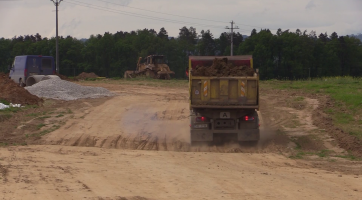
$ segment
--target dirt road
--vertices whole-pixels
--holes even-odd
[[[295,161],[276,154],[237,154],[155,151],[142,151],[111,149],[52,146],[33,146],[29,147],[16,147],[1,150],[2,167],[7,169],[3,175],[1,191],[2,199],[123,199],[167,199],[308,199],[362,199],[362,180],[354,175],[343,175],[316,169],[299,167]]]
[[[42,137],[35,146],[0,148],[0,192],[2,199],[120,199],[124,200],[179,199],[343,199],[362,200],[361,163],[343,159],[323,160],[295,160],[288,157],[297,143],[303,148],[318,149],[330,145],[337,151],[342,151],[328,139],[322,139],[323,143],[299,141],[293,144],[290,135],[303,136],[320,130],[314,126],[308,113],[317,107],[318,102],[312,99],[307,99],[302,102],[292,102],[290,107],[278,107],[278,98],[268,102],[264,95],[262,111],[262,142],[256,147],[240,146],[236,144],[227,144],[223,146],[201,147],[189,147],[189,125],[188,96],[186,88],[171,88],[160,90],[144,86],[129,86],[101,84],[119,95],[106,100],[102,104],[94,106],[86,101],[81,102],[81,109],[73,110],[73,116],[59,129]],[[278,128],[283,128],[284,134],[277,134]]]

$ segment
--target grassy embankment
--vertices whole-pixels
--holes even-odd
[[[277,89],[292,90],[300,90],[304,92],[311,93],[316,93],[327,94],[335,101],[335,105],[323,111],[328,114],[332,117],[334,125],[339,128],[350,134],[355,136],[362,140],[362,79],[358,78],[346,77],[332,77],[326,78],[314,79],[310,81],[275,81],[277,80],[262,81],[261,84],[262,87],[268,87]]]

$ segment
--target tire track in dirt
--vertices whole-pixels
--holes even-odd
[[[143,150],[166,151],[194,151],[227,152],[279,152],[291,145],[290,136],[301,136],[306,135],[318,128],[313,125],[312,113],[318,106],[318,102],[314,99],[307,98],[303,104],[294,106],[284,107],[288,98],[269,92],[261,93],[261,109],[259,113],[263,119],[261,126],[261,141],[255,146],[227,143],[216,148],[212,146],[190,146],[189,135],[189,124],[188,91],[183,89],[157,90],[150,87],[146,89],[142,86],[142,92],[130,88],[126,91],[121,91],[129,95],[121,95],[108,100],[100,106],[94,107],[89,107],[88,110],[82,111],[89,113],[84,118],[70,119],[65,126],[43,137],[41,144],[58,144],[68,146],[80,146],[125,149]],[[287,134],[283,135],[278,134],[278,128]],[[145,99],[145,94],[150,94],[154,93]]]
[[[7,178],[8,172],[8,168],[0,164],[0,170],[1,178],[4,184],[5,183],[9,180]]]
[[[188,95],[187,90],[179,89],[173,89],[167,92],[161,91],[155,95],[149,96],[146,101],[143,95],[139,95],[138,92],[123,91],[133,93],[132,95],[121,95],[110,99],[101,105],[96,107],[89,107],[81,112],[89,113],[82,118],[70,119],[65,126],[43,137],[40,144],[53,144],[69,146],[79,146],[139,150],[168,151],[176,151],[235,152],[255,152],[266,151],[270,145],[265,143],[256,147],[248,146],[241,146],[237,144],[225,144],[216,148],[212,146],[201,146],[191,147],[189,139],[189,122]],[[143,91],[142,94],[147,94],[151,91]]]

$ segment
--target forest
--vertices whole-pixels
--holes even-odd
[[[80,40],[70,36],[59,38],[60,73],[67,76],[75,76],[82,72],[92,72],[105,77],[123,77],[124,70],[135,70],[138,58],[153,54],[160,54],[164,55],[169,66],[176,74],[174,78],[185,78],[185,69],[188,64],[188,55],[209,56],[223,56],[230,55],[230,46],[231,34],[224,32],[217,38],[208,30],[203,30],[199,32],[193,27],[182,27],[177,38],[170,37],[163,27],[158,32],[153,29],[146,29],[128,32],[121,31],[114,33],[105,32],[104,34],[92,35],[85,40]],[[298,29],[294,32],[279,29],[274,33],[267,29],[258,30],[253,29],[249,36],[244,38],[240,33],[234,33],[234,55],[253,55],[254,67],[259,69],[261,79],[272,79],[295,80],[320,77],[343,76],[349,76],[358,77],[362,76],[362,42],[354,36],[339,36],[335,31],[331,34],[302,31]],[[55,57],[55,38],[47,38],[35,33],[35,35],[16,36],[10,39],[0,38],[0,72],[7,72],[7,68],[13,61],[15,56],[22,55],[49,55]]]

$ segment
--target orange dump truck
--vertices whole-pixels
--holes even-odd
[[[190,122],[190,135],[192,144],[200,142],[216,142],[220,140],[247,141],[258,141],[260,137],[259,126],[259,119],[257,111],[259,108],[259,77],[258,72],[253,69],[253,60],[251,55],[244,56],[228,56],[224,57],[206,56],[189,56],[189,81],[190,109],[191,113]]]

